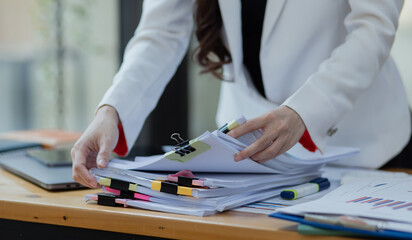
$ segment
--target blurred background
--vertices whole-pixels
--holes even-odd
[[[78,131],[83,131],[92,119],[98,103],[111,82],[120,65],[124,49],[139,22],[142,0],[0,0],[0,132],[25,129],[54,128]],[[215,117],[220,82],[209,75],[199,75],[200,68],[193,62],[191,55],[197,43],[193,40],[188,54],[169,85],[158,106],[148,119],[137,144],[142,145],[174,144],[169,135],[177,131],[185,138],[193,138],[208,130],[216,130]],[[399,67],[407,91],[410,105],[412,105],[412,1],[406,1],[400,19],[399,29],[393,49],[392,54]]]

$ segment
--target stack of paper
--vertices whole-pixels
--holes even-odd
[[[196,174],[196,178],[190,177],[178,176],[175,182],[170,181],[171,174],[161,173],[152,173],[119,169],[109,167],[105,169],[92,169],[91,172],[96,178],[106,192],[108,192],[117,198],[121,198],[124,205],[153,210],[193,215],[205,216],[278,195],[283,187],[287,185],[294,185],[310,181],[310,180],[319,176],[321,172],[311,172],[304,174],[283,176],[278,174],[236,174],[210,173]],[[97,200],[95,195],[87,195],[85,200]],[[182,184],[183,180],[187,184]]]
[[[161,155],[146,157],[136,157],[134,161],[115,159],[111,161],[106,169],[92,169],[91,172],[105,189],[108,195],[100,196],[90,195],[86,196],[86,201],[101,201],[101,204],[114,205],[119,204],[147,209],[177,213],[204,216],[275,196],[286,186],[301,184],[320,176],[319,168],[327,162],[358,154],[358,149],[339,147],[330,147],[322,154],[318,152],[314,153],[308,151],[298,144],[288,151],[278,157],[261,164],[249,159],[238,162],[234,162],[234,155],[256,141],[261,135],[260,130],[249,133],[237,139],[232,138],[221,131],[217,130],[213,132],[206,132],[197,138],[189,141],[179,143],[174,150]],[[240,124],[246,120],[239,118],[236,122]],[[145,171],[159,171],[157,172],[143,172]],[[176,175],[170,174],[180,172]]]

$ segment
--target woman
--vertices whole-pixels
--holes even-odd
[[[261,163],[286,151],[299,141],[311,151],[322,151],[327,144],[359,147],[361,151],[360,155],[338,162],[345,165],[377,168],[382,165],[402,150],[410,137],[410,118],[405,93],[397,70],[389,54],[395,35],[403,1],[377,1],[355,0],[326,1],[322,0],[301,1],[297,0],[261,1],[241,0],[199,1],[177,0],[151,0],[144,2],[142,18],[134,36],[127,46],[124,61],[111,86],[104,96],[94,119],[72,150],[73,166],[73,179],[85,185],[97,188],[97,183],[87,170],[94,166],[105,167],[111,151],[121,154],[127,154],[137,137],[146,118],[155,106],[163,90],[186,52],[194,23],[199,43],[197,58],[205,70],[223,79],[217,117],[217,122],[221,124],[244,114],[249,121],[229,133],[235,138],[248,132],[259,128],[264,130],[263,137],[234,157],[236,161],[249,158]]]

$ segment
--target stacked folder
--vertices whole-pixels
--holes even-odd
[[[201,216],[210,215],[236,207],[279,195],[282,189],[288,186],[302,184],[320,176],[319,168],[328,162],[359,153],[357,149],[341,147],[330,147],[322,154],[309,152],[298,144],[287,152],[276,158],[261,164],[249,159],[234,163],[234,155],[248,146],[261,136],[261,131],[255,131],[236,139],[224,134],[243,122],[245,118],[240,118],[213,132],[206,132],[197,138],[189,141],[184,141],[177,137],[178,143],[173,150],[162,155],[146,157],[137,157],[132,161],[113,159],[105,169],[91,169],[91,173],[103,187],[105,194],[85,196],[87,201],[97,201],[98,204],[114,206],[120,205],[167,212]]]
[[[320,172],[312,172],[304,174],[281,176],[277,174],[211,174],[204,173],[189,177],[179,174],[152,173],[137,171],[109,168],[103,169],[92,169],[91,172],[102,186],[106,194],[98,195],[86,195],[86,201],[96,201],[100,204],[114,206],[120,204],[128,206],[159,211],[201,216],[209,215],[246,204],[275,196],[279,194],[283,186],[299,184],[310,180],[320,175]],[[175,181],[171,181],[171,176],[174,176]],[[193,182],[199,183],[195,186]],[[189,172],[187,170],[182,173]]]

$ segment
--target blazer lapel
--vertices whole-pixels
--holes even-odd
[[[230,53],[231,53],[235,73],[235,76],[239,76],[240,72],[239,72],[243,58],[242,49],[241,21],[241,9],[240,0],[219,0],[219,6],[221,11],[222,19],[227,38]]]
[[[283,8],[286,1],[287,0],[268,0],[267,3],[265,13],[263,29],[261,43],[261,50],[266,43],[272,31],[277,20],[281,13]]]

